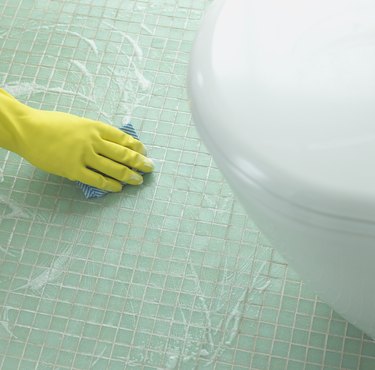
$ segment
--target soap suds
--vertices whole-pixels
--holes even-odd
[[[209,352],[205,349],[202,349],[199,353],[199,354],[201,357],[205,357],[209,356]]]
[[[151,83],[145,79],[139,71],[133,62],[130,62],[130,65],[134,67],[133,69],[121,67],[106,67],[111,74],[111,81],[116,85],[118,92],[113,89],[120,101],[120,105],[123,107],[124,111],[123,116],[131,117],[132,113],[136,107],[140,105],[143,100],[147,98],[147,95],[141,95],[137,93],[138,87],[140,84],[142,90],[148,89]],[[137,82],[134,82],[134,78],[128,75],[133,71],[137,78]],[[137,70],[138,74],[135,74]]]
[[[90,70],[85,62],[74,59],[69,60],[75,68],[69,68],[70,75],[63,86],[53,86],[53,80],[49,86],[43,86],[34,82],[7,83],[5,87],[13,96],[30,98],[30,94],[43,93],[56,93],[70,95],[80,99],[93,105],[93,109],[101,115],[97,119],[104,120],[116,127],[114,121],[119,116],[126,116],[131,117],[135,108],[140,105],[147,96],[137,92],[144,92],[150,89],[151,83],[143,74],[140,66],[135,63],[143,60],[143,50],[135,39],[108,22],[103,21],[104,26],[121,35],[122,42],[117,51],[119,57],[125,56],[125,62],[115,59],[113,69],[117,69],[117,65],[127,65],[112,78],[110,76],[110,83],[103,97],[103,91],[98,94],[95,89],[96,76]],[[71,30],[72,24],[58,23],[54,24],[30,24],[26,30],[7,30],[2,34],[19,32],[20,34],[33,32],[36,38],[47,32],[51,34],[56,33],[63,34],[68,41],[68,35],[83,40],[90,48],[98,58],[98,62],[104,52],[98,48],[95,40],[84,36],[76,29]],[[98,65],[97,73],[103,80],[106,76],[102,69],[108,67]],[[84,80],[77,86],[76,81],[80,78],[75,69],[79,70]],[[125,53],[122,49],[125,41],[131,45],[132,51],[127,48]],[[79,28],[92,29],[83,24],[79,24]],[[117,43],[110,43],[109,47],[116,48]],[[145,25],[144,28],[147,32],[151,32]],[[74,81],[69,86],[68,81]],[[51,64],[57,64],[57,60]],[[61,44],[64,45],[64,39]]]
[[[179,354],[170,354],[172,355],[168,355],[168,358],[165,366],[165,370],[172,370],[176,369],[179,361]]]
[[[250,256],[239,268],[233,271],[233,269],[229,270],[226,259],[225,261],[223,278],[220,283],[220,293],[219,302],[211,299],[211,305],[216,309],[210,308],[204,295],[199,276],[193,264],[189,262],[191,274],[185,277],[192,277],[195,285],[196,303],[200,302],[198,307],[196,305],[190,309],[197,313],[199,307],[204,319],[204,323],[201,327],[201,338],[191,338],[187,335],[189,326],[197,324],[188,322],[179,303],[178,306],[183,316],[183,321],[185,328],[185,346],[181,349],[183,356],[183,362],[196,361],[200,358],[204,358],[207,362],[206,366],[212,365],[216,360],[222,356],[226,349],[232,345],[240,330],[241,323],[251,305],[251,297],[255,294],[260,294],[270,285],[270,281],[263,276],[266,264],[264,263],[255,271],[251,280],[242,291],[238,298],[233,298],[233,294],[232,289],[246,283],[239,280],[244,276],[248,276],[251,266],[254,261],[254,256]],[[218,312],[221,317],[218,322],[214,325],[212,317],[217,317]],[[204,346],[199,350],[200,346]]]
[[[251,270],[251,264],[253,260],[254,256],[250,256],[244,263],[242,263],[238,269],[234,271],[228,268],[228,260],[226,257],[225,260],[223,270],[223,276],[221,280],[218,285],[220,287],[220,291],[216,303],[215,312],[220,312],[228,303],[228,299],[230,299],[228,292],[228,287],[232,287],[236,282],[238,285],[238,276]]]

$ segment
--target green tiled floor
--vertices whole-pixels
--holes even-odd
[[[208,0],[19,0],[0,0],[0,85],[33,107],[66,111],[105,121],[116,126],[131,120],[155,161],[158,170],[140,187],[126,187],[122,194],[110,195],[98,200],[86,200],[75,184],[37,170],[14,155],[0,150],[0,188],[0,366],[1,370],[58,369],[253,369],[292,370],[375,369],[375,344],[321,302],[310,292],[259,232],[235,199],[199,138],[192,123],[186,93],[186,71],[193,40]]]

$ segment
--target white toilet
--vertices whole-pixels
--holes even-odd
[[[375,2],[371,0],[215,0],[203,21],[192,52],[189,76],[189,89],[194,120],[205,143],[236,194],[256,223],[312,289],[341,315],[375,339]]]

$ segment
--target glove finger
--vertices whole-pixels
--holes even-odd
[[[125,133],[118,129],[109,125],[102,125],[101,130],[102,138],[110,142],[115,143],[144,155],[147,153],[146,149],[142,142],[134,138],[130,135]]]
[[[119,182],[111,178],[109,178],[99,173],[97,173],[88,168],[87,168],[82,172],[82,176],[79,179],[79,181],[88,185],[104,190],[111,192],[120,192],[122,189],[122,184]]]
[[[130,149],[124,147],[118,144],[107,141],[104,141],[100,143],[99,142],[97,150],[98,154],[131,168],[135,169],[141,172],[152,172],[154,168],[154,164],[151,160],[137,152]]]
[[[140,185],[143,181],[142,176],[133,171],[126,166],[121,164],[102,156],[98,155],[93,159],[95,163],[88,163],[88,166],[98,171],[104,175],[112,178],[121,182],[126,183],[133,185]]]

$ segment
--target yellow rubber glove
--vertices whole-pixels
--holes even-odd
[[[114,192],[122,190],[121,182],[139,186],[144,178],[131,169],[145,173],[153,171],[153,162],[145,157],[146,151],[143,144],[129,135],[107,124],[65,113],[39,110],[27,106],[21,103],[5,91],[0,88],[0,146],[18,154],[37,167],[47,172],[81,182],[105,190]]]

